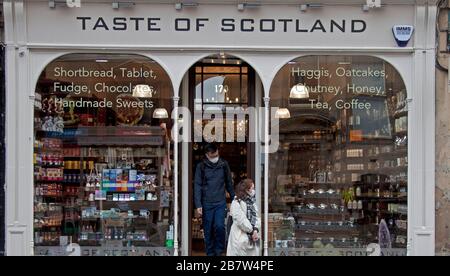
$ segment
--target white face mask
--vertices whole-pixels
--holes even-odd
[[[208,159],[211,163],[215,164],[219,162],[219,157],[217,157],[212,159],[208,158]]]
[[[249,193],[248,191],[249,196],[254,197],[256,194],[256,192],[253,188]]]

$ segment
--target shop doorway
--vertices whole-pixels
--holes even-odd
[[[234,185],[247,178],[255,179],[255,144],[249,141],[249,118],[242,119],[237,117],[227,118],[226,111],[231,108],[244,110],[250,107],[255,107],[255,89],[256,75],[254,70],[247,64],[240,59],[224,55],[209,57],[194,65],[189,72],[189,87],[190,109],[192,113],[193,137],[200,135],[204,138],[202,142],[192,142],[189,148],[190,163],[189,174],[189,199],[190,213],[189,224],[190,234],[189,255],[202,256],[206,255],[205,250],[204,235],[202,220],[196,213],[194,203],[194,181],[196,167],[204,158],[204,147],[211,138],[206,130],[208,124],[222,114],[223,124],[223,140],[227,141],[227,126],[233,125],[234,137],[232,142],[216,142],[219,147],[221,157],[229,163]],[[227,194],[227,203],[231,203],[232,199]],[[244,132],[246,137],[237,137]],[[216,135],[216,130],[211,133]]]

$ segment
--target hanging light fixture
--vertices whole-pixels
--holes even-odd
[[[167,109],[163,108],[157,108],[155,110],[154,109],[153,118],[158,119],[168,119],[169,117],[169,115]]]
[[[142,84],[140,85],[136,85],[133,90],[133,97],[142,98],[152,98],[153,96],[154,91],[153,90],[149,85]]]
[[[308,99],[309,97],[309,91],[307,87],[303,84],[298,84],[293,87],[292,88],[290,92],[290,98],[293,99]]]
[[[288,108],[278,108],[275,114],[275,119],[289,119],[291,118],[291,114]],[[282,95],[282,105],[284,105],[283,103],[285,103],[284,96],[285,95]],[[281,93],[283,94],[285,93]]]
[[[275,118],[278,119],[290,119],[291,117],[291,115],[289,109],[285,108],[280,108],[276,111]]]

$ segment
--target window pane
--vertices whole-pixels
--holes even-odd
[[[171,95],[173,95],[170,79],[160,65],[144,57],[129,55],[70,55],[59,59],[48,65],[39,79],[36,90],[35,119],[35,150],[34,239],[36,255],[65,255],[65,246],[72,243],[80,245],[83,254],[92,255],[170,254],[174,243],[166,232],[174,231],[170,224],[173,216],[172,204],[171,160],[169,133],[171,126],[167,119],[172,109]]]
[[[280,119],[280,146],[277,152],[270,155],[270,199],[270,246],[274,255],[286,250],[295,255],[341,254],[343,249],[350,254],[365,255],[369,244],[380,244],[386,254],[406,255],[407,237],[407,168],[408,116],[406,104],[407,96],[405,86],[398,72],[389,64],[377,58],[355,56],[312,56],[295,60],[286,65],[275,78],[271,91],[272,106],[287,108],[291,114]]]
[[[240,72],[240,67],[234,66],[216,66],[218,67],[205,66],[203,69],[205,74],[239,74]]]
[[[209,104],[218,103],[237,104],[242,103],[241,94],[241,88],[240,75],[213,75],[204,75],[204,80],[202,84],[197,85],[197,91],[199,92],[202,87],[203,89],[203,104]]]

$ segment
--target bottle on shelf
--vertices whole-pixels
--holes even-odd
[[[354,209],[353,208],[353,202],[350,200],[349,200],[347,205],[347,209],[350,210]]]
[[[358,209],[359,210],[363,210],[363,201],[361,200],[359,200],[357,205]]]
[[[114,231],[114,240],[119,240],[119,238],[118,233],[119,235],[118,229],[114,228],[113,233]]]
[[[169,231],[167,231],[166,236],[166,247],[169,248],[173,248],[174,246],[174,227],[172,223],[171,223],[169,227]]]
[[[352,209],[354,210],[358,210],[358,203],[355,199],[352,203]]]
[[[389,189],[389,198],[394,198],[395,196],[395,189],[393,184],[391,182]]]

